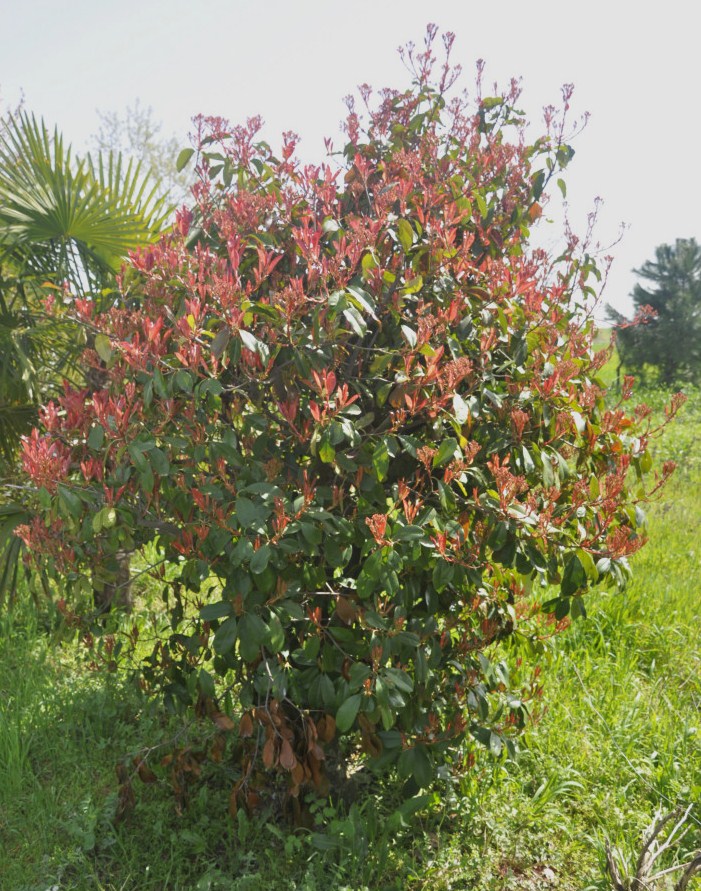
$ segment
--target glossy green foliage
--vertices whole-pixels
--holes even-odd
[[[153,541],[170,568],[165,589],[172,625],[144,665],[145,682],[163,691],[171,706],[192,706],[229,732],[231,709],[240,720],[232,811],[260,786],[260,770],[286,773],[294,797],[307,784],[326,789],[325,752],[344,736],[378,767],[394,765],[412,789],[430,784],[438,764],[457,761],[460,743],[469,735],[499,754],[524,724],[530,685],[513,688],[496,646],[539,609],[544,588],[555,585],[539,621],[548,634],[584,611],[582,596],[593,583],[623,584],[628,573],[626,558],[643,543],[635,502],[644,500],[650,426],[604,404],[592,326],[582,315],[597,269],[573,244],[557,259],[530,247],[530,229],[540,219],[544,188],[573,155],[552,115],[549,133],[528,143],[515,94],[478,99],[473,109],[448,101],[449,68],[433,83],[428,49],[411,90],[383,94],[366,122],[351,108],[345,149],[332,166],[302,166],[289,135],[278,158],[257,137],[259,121],[232,128],[221,119],[203,119],[195,154],[200,177],[195,208],[180,213],[172,236],[133,257],[118,304],[101,314],[90,300],[76,300],[76,311],[97,335],[83,359],[104,377],[95,390],[74,389],[43,411],[42,426],[24,445],[24,468],[37,488],[35,519],[19,531],[34,555],[62,577],[79,601],[89,565],[113,572],[120,554]]]

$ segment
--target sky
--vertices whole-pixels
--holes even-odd
[[[701,113],[701,55],[698,44],[701,10],[686,0],[644,4],[627,0],[590,0],[567,4],[559,0],[498,0],[422,0],[175,0],[0,0],[0,108],[10,108],[23,96],[26,108],[56,125],[76,148],[85,148],[100,126],[98,111],[123,113],[138,100],[163,124],[162,133],[186,144],[191,118],[199,113],[220,115],[235,123],[257,113],[266,120],[265,136],[275,146],[282,131],[293,130],[301,136],[304,158],[324,160],[324,137],[337,137],[345,109],[342,99],[360,83],[403,88],[410,82],[396,49],[410,40],[421,42],[428,21],[457,34],[453,58],[464,66],[463,85],[472,87],[476,59],[486,60],[485,82],[506,86],[512,76],[523,78],[522,104],[535,128],[542,122],[542,106],[558,103],[562,84],[574,83],[573,115],[590,114],[588,125],[573,143],[576,153],[567,175],[570,222],[581,233],[597,196],[603,199],[596,234],[604,252],[615,257],[603,299],[627,313],[637,268],[653,257],[655,246],[680,238],[701,237]],[[626,227],[622,240],[614,245],[623,223]]]

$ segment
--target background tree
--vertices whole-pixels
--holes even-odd
[[[138,98],[133,105],[127,107],[124,113],[98,111],[101,126],[92,141],[97,151],[119,153],[126,158],[132,158],[141,163],[142,167],[156,177],[165,189],[170,203],[177,207],[189,200],[194,178],[190,169],[178,169],[177,158],[182,146],[177,137],[162,135],[162,124],[155,120],[152,107],[143,107]]]
[[[668,385],[682,381],[698,381],[701,374],[701,246],[692,239],[677,239],[674,245],[660,245],[655,252],[655,261],[646,261],[636,273],[645,281],[636,285],[632,294],[637,320],[632,321],[608,305],[609,317],[616,327],[617,342],[622,364],[629,370],[645,374],[646,369],[655,369],[661,382]]]

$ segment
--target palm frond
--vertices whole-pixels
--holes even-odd
[[[0,607],[12,602],[15,598],[21,565],[21,558],[24,546],[22,541],[15,533],[15,529],[23,523],[28,523],[31,519],[28,513],[21,505],[14,503],[0,504]]]
[[[0,456],[9,465],[14,459],[22,436],[30,432],[37,420],[37,410],[35,404],[31,403],[17,404],[5,404],[0,402]]]
[[[41,245],[50,252],[43,269],[65,277],[71,273],[71,258],[77,255],[87,257],[89,264],[107,272],[115,272],[129,251],[155,239],[163,227],[170,212],[155,180],[141,171],[140,165],[131,163],[124,165],[120,156],[111,154],[94,160],[89,156],[83,159],[74,158],[57,129],[50,133],[43,121],[24,113],[16,117],[9,116],[0,134],[0,227],[7,242],[14,245]]]

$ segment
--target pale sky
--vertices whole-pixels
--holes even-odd
[[[604,245],[613,242],[623,221],[629,225],[623,241],[612,249],[615,261],[604,299],[625,310],[635,278],[631,270],[653,256],[655,246],[682,237],[701,239],[701,48],[701,8],[687,0],[669,0],[665,3],[590,0],[567,4],[562,0],[479,2],[475,0],[266,0],[61,0],[0,0],[0,97],[7,108],[24,93],[26,108],[56,125],[76,147],[84,147],[99,128],[98,110],[122,113],[137,100],[152,108],[166,135],[174,134],[186,146],[190,119],[197,113],[222,115],[235,123],[254,113],[266,119],[266,137],[275,147],[279,133],[290,128],[301,135],[304,158],[324,160],[323,137],[337,137],[344,112],[343,97],[364,81],[376,87],[406,87],[410,79],[395,50],[408,40],[421,41],[428,21],[457,34],[454,59],[464,64],[463,84],[471,87],[476,59],[486,60],[486,82],[506,85],[511,76],[523,77],[523,103],[537,131],[543,105],[557,104],[562,83],[574,82],[573,112],[591,112],[590,124],[574,143],[576,155],[567,175],[570,214],[575,230],[582,231],[596,195],[604,199],[597,236]]]

